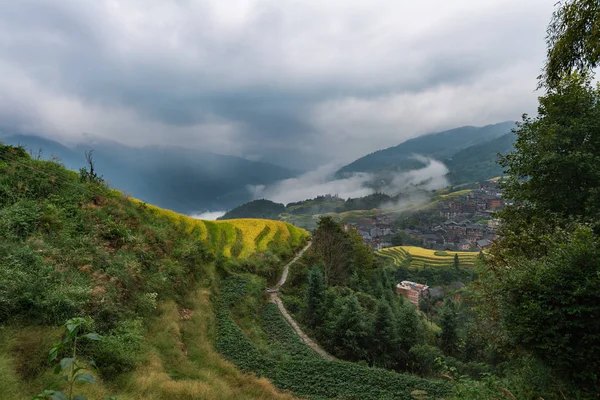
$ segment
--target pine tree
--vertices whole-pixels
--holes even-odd
[[[313,328],[320,325],[322,321],[323,310],[322,310],[325,288],[323,280],[323,276],[320,267],[314,266],[310,271],[308,286],[306,296],[306,301],[307,307],[305,317],[306,322],[309,327]]]
[[[341,312],[335,323],[334,344],[337,355],[346,360],[355,361],[365,359],[367,353],[365,344],[369,334],[366,322],[366,316],[356,296],[352,294],[345,299],[345,303]]]
[[[396,318],[396,329],[398,341],[398,344],[395,363],[402,368],[406,368],[409,357],[409,350],[414,346],[421,343],[423,340],[423,327],[416,309],[413,304],[401,298],[403,300],[400,304],[396,303],[395,310]]]
[[[454,301],[450,299],[446,299],[443,304],[441,313],[440,322],[441,333],[440,336],[442,350],[451,355],[455,355],[458,350],[458,335],[457,331],[458,323],[458,315]]]
[[[459,263],[459,258],[457,253],[455,253],[454,260],[454,264],[453,264],[455,269],[459,269],[460,261]]]
[[[392,368],[394,365],[394,356],[396,352],[398,341],[396,326],[396,322],[391,308],[387,301],[382,298],[379,302],[376,312],[372,337],[372,347],[373,361],[374,365],[385,368]]]

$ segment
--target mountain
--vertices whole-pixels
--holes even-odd
[[[447,176],[450,181],[454,184],[460,184],[470,182],[475,182],[501,175],[503,174],[503,168],[497,163],[498,159],[498,153],[502,154],[506,154],[512,151],[516,136],[512,133],[508,133],[490,141],[471,146],[454,154],[450,159],[444,160],[450,172]]]
[[[226,220],[240,218],[256,218],[278,220],[280,214],[285,213],[286,209],[283,204],[264,199],[256,200],[241,205],[229,211],[219,218],[219,220]]]
[[[247,185],[265,185],[296,176],[298,172],[268,163],[252,161],[237,157],[178,147],[162,146],[130,147],[111,141],[95,141],[70,147],[49,139],[28,135],[12,135],[1,139],[6,143],[23,146],[36,156],[39,149],[43,149],[42,159],[58,156],[67,168],[77,170],[85,165],[85,151],[93,148],[93,156],[97,170],[111,186],[146,202],[187,214],[211,210],[221,210],[233,207],[253,199]]]
[[[414,157],[418,155],[443,160],[453,157],[459,151],[478,144],[495,139],[511,131],[515,126],[514,122],[507,121],[501,123],[479,127],[467,126],[436,133],[429,134],[405,141],[399,145],[369,154],[343,167],[337,171],[336,176],[341,177],[348,176],[358,172],[369,172],[373,173],[387,171],[400,171],[421,168],[425,166],[424,161]]]

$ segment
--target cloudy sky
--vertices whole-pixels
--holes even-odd
[[[177,144],[307,169],[333,161],[343,162],[427,132],[465,125],[477,125],[519,119],[522,112],[536,113],[536,78],[543,63],[545,31],[555,0],[255,0],[0,0],[0,128],[34,133],[74,143],[92,135],[131,144]]]

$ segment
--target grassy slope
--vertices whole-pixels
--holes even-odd
[[[379,250],[376,254],[377,256],[392,260],[395,265],[401,265],[410,257],[412,260],[410,266],[416,266],[421,267],[425,265],[436,267],[453,267],[455,253],[459,255],[459,261],[461,266],[471,266],[475,264],[478,253],[472,252],[454,252],[450,251],[442,252],[437,251],[414,246],[398,246]]]
[[[53,163],[32,160],[22,151],[0,145],[0,388],[0,399],[28,398],[46,388],[59,386],[45,359],[51,344],[60,338],[61,332],[56,326],[73,315],[88,315],[94,318],[97,330],[118,345],[108,350],[113,355],[134,357],[133,364],[109,380],[99,376],[97,385],[80,385],[77,392],[93,399],[112,394],[119,394],[121,399],[217,399],[292,398],[281,394],[266,380],[242,374],[214,350],[215,326],[210,296],[219,290],[213,261],[220,254],[250,259],[256,248],[269,249],[283,256],[292,254],[307,236],[306,232],[281,222],[249,220],[215,222],[199,221],[137,202],[100,185],[80,182],[77,175]],[[128,326],[138,326],[123,337],[118,332]],[[266,226],[273,232],[256,241]],[[142,335],[142,341],[126,342],[136,334]]]

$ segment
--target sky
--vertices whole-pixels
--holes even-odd
[[[341,0],[125,0],[0,0],[0,129],[33,133],[68,143],[84,142],[92,137],[109,139],[136,146],[154,144],[185,146],[308,170],[332,163],[343,163],[418,135],[465,125],[478,126],[508,120],[518,120],[523,113],[535,114],[538,94],[535,90],[545,53],[544,38],[555,0]]]

